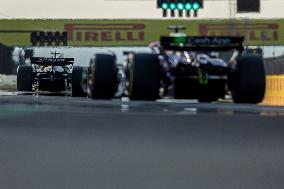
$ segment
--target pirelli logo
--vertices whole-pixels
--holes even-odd
[[[246,24],[231,24],[227,23],[229,24],[200,24],[199,27],[199,34],[205,36],[244,36],[246,40],[250,41],[263,42],[271,42],[279,40],[279,25],[276,23]]]
[[[65,24],[65,30],[67,34],[68,41],[75,42],[131,42],[144,41],[145,31],[145,25],[143,24],[138,23],[134,24],[129,24],[118,23],[114,24]]]

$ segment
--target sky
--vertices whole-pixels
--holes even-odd
[[[100,19],[104,18],[108,19],[125,18],[148,18],[146,19],[155,18],[161,18],[161,11],[156,8],[156,0],[0,0],[0,18],[72,18],[74,19],[79,18]],[[283,9],[284,5],[284,0],[261,0],[261,13],[251,14],[236,14],[235,17],[264,18],[277,18],[281,17],[284,18],[284,13]],[[199,16],[200,19],[205,18],[230,18],[229,0],[204,0],[204,9],[200,11]]]

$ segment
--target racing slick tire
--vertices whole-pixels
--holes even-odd
[[[118,73],[115,56],[110,54],[96,54],[94,60],[91,64],[91,69],[89,85],[90,89],[90,96],[94,99],[112,99],[115,95],[117,89],[118,79]]]
[[[33,70],[32,66],[28,66],[24,65],[25,66],[21,65],[23,66],[19,66],[17,72],[17,90],[20,91],[32,91],[33,79]]]
[[[263,100],[265,92],[265,70],[263,60],[260,56],[254,55],[245,55],[238,58],[236,63],[233,69],[230,77],[229,82],[231,82],[231,87],[230,87],[232,94],[233,101],[236,103],[250,103],[254,104],[259,103]]]
[[[85,91],[83,90],[82,81],[83,72],[85,71],[83,67],[78,66],[74,66],[72,72],[72,78],[71,76],[72,82],[71,80],[72,84],[72,96],[75,97],[85,97],[86,95]]]
[[[159,56],[155,54],[143,53],[138,53],[133,55],[133,56],[130,60],[128,67],[129,71],[129,86],[128,90],[129,94],[129,98],[132,100],[155,100],[159,98],[160,80],[160,65],[158,57]]]

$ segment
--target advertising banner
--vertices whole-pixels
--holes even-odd
[[[186,26],[186,30],[182,31],[188,35],[199,36],[245,36],[245,45],[254,45],[265,46],[269,45],[278,46],[284,45],[284,19],[270,20],[191,20],[117,20],[34,20],[12,20],[0,20],[0,43],[11,46],[31,46],[30,33],[34,31],[68,31],[68,44],[71,46],[145,46],[154,41],[158,41],[161,35],[168,35],[171,31],[167,30],[168,25],[182,25]]]

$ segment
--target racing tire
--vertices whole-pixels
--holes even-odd
[[[93,63],[91,63],[91,82],[89,82],[91,86],[90,87],[91,97],[94,99],[112,99],[115,95],[117,89],[118,79],[118,74],[115,56],[108,54],[96,54]]]
[[[20,91],[32,91],[33,79],[33,70],[32,66],[19,66],[17,72],[17,90]]]
[[[233,101],[236,103],[249,103],[254,104],[259,103],[263,100],[265,92],[265,70],[263,61],[262,57],[255,55],[245,55],[237,58],[237,62],[232,70],[231,76],[229,76],[231,84],[230,89],[231,89]]]
[[[159,98],[160,80],[160,65],[158,57],[158,55],[154,54],[141,53],[137,53],[136,55],[135,53],[129,63],[128,70],[129,68],[129,86],[128,90],[129,94],[129,98],[132,100],[148,100],[150,101],[155,100]]]
[[[72,84],[72,96],[75,97],[83,97],[87,96],[87,95],[83,89],[82,82],[82,78],[84,70],[85,71],[83,67],[78,66],[74,66],[72,72],[72,78],[71,76],[72,82],[71,80]]]

